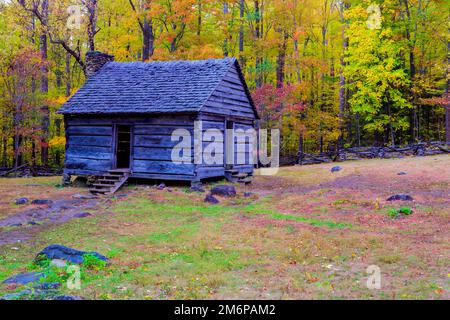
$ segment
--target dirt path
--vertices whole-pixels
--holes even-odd
[[[95,198],[89,199],[90,196],[84,195],[83,199],[71,198],[60,199],[55,201],[48,205],[37,205],[9,216],[7,218],[0,220],[0,227],[7,230],[0,232],[0,245],[5,244],[12,244],[32,239],[34,234],[38,233],[52,225],[64,223],[72,219],[87,217],[91,215],[90,211],[94,210],[99,205],[99,199]]]

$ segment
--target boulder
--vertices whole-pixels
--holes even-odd
[[[158,188],[156,189],[160,190],[164,190],[166,187],[165,183],[162,183],[156,187]]]
[[[82,264],[84,260],[84,256],[88,254],[94,256],[103,261],[110,261],[106,257],[96,252],[87,252],[81,251],[71,248],[60,245],[52,245],[42,250],[36,257],[34,260],[38,262],[43,259],[48,259],[52,260],[56,259],[60,260],[64,260],[72,264]]]
[[[83,298],[78,296],[72,296],[65,295],[61,296],[58,296],[53,299],[54,300],[68,301],[73,300],[83,300]]]
[[[82,213],[78,213],[74,215],[74,218],[86,218],[92,216],[92,214],[85,212],[80,212]]]
[[[189,191],[192,192],[196,192],[203,193],[206,191],[200,186],[202,185],[194,185],[190,187]]]
[[[72,196],[73,199],[77,199],[86,200],[97,199],[98,197],[94,195],[89,195],[77,194]]]
[[[234,186],[226,185],[220,185],[211,189],[211,195],[213,195],[225,197],[233,197],[237,195],[236,190]]]
[[[36,290],[55,290],[61,287],[61,283],[49,283],[45,282],[47,283],[41,283],[33,287]]]
[[[59,283],[43,283],[27,289],[14,293],[2,296],[0,300],[46,300],[53,299],[58,293],[57,289],[62,285]]]
[[[24,205],[28,203],[29,201],[29,199],[27,198],[18,198],[17,200],[16,198],[15,204],[18,205]]]
[[[54,266],[58,268],[65,268],[67,266],[67,262],[64,260],[59,259],[55,259],[50,262],[51,267],[52,266]]]
[[[32,203],[34,205],[50,205],[54,202],[52,200],[46,199],[35,199],[37,200],[33,200]]]
[[[210,194],[208,194],[204,200],[205,203],[216,204],[220,203],[220,201],[212,195]]]
[[[23,225],[20,223],[15,223],[17,224],[13,224],[7,225],[10,227],[20,227]]]
[[[338,166],[336,166],[332,168],[331,171],[333,173],[338,172],[342,170],[342,167]]]
[[[407,173],[405,172],[399,172],[398,175],[400,176],[407,175]]]
[[[38,283],[41,279],[45,277],[44,273],[38,272],[33,272],[29,273],[19,274],[9,278],[4,281],[3,280],[3,284],[12,284],[25,285],[31,283]]]
[[[6,301],[19,300],[26,297],[27,299],[33,292],[34,291],[30,289],[26,289],[19,292],[14,293],[5,295],[0,297],[0,300]]]
[[[411,196],[403,194],[397,194],[392,196],[387,199],[388,202],[397,201],[412,201],[414,200]]]

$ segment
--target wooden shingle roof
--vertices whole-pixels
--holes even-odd
[[[58,112],[62,114],[99,114],[142,113],[175,113],[198,112],[232,66],[237,65],[236,58],[217,59],[190,61],[153,62],[149,63],[137,62],[124,63],[116,62],[110,62],[103,66],[95,75],[88,79],[83,87],[69,99]],[[251,100],[247,87],[243,81],[244,90]]]

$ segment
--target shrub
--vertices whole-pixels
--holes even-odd
[[[403,207],[399,209],[395,209],[393,208],[388,211],[388,216],[392,219],[394,219],[401,215],[409,216],[409,215],[413,214],[413,210],[411,208],[407,207]]]
[[[83,266],[88,269],[99,270],[103,269],[107,266],[107,262],[102,260],[95,256],[90,254],[87,254],[83,256]]]

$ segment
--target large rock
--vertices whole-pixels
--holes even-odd
[[[39,290],[55,290],[60,288],[61,287],[61,283],[51,283],[45,282],[47,283],[41,283],[35,286],[34,285],[34,289]]]
[[[237,195],[236,190],[234,186],[226,185],[221,185],[214,187],[211,191],[211,195],[213,195],[225,197],[233,197]]]
[[[208,194],[204,200],[204,202],[212,204],[218,204],[219,202],[219,200],[212,195],[210,194]]]
[[[342,167],[338,166],[336,166],[332,168],[331,171],[333,173],[342,171]]]
[[[166,187],[165,183],[161,183],[161,184],[157,186],[158,191],[159,190],[163,190],[167,188]]]
[[[87,212],[82,212],[80,213],[76,213],[74,216],[74,218],[80,218],[78,219],[85,218],[92,216],[93,215]]]
[[[83,298],[78,296],[69,296],[66,295],[62,296],[58,296],[53,299],[54,300],[68,301],[71,300],[83,300]]]
[[[29,199],[27,198],[18,198],[17,200],[16,198],[15,204],[18,205],[24,205],[28,203],[29,201]]]
[[[38,283],[41,279],[45,277],[44,273],[38,272],[33,272],[29,273],[19,274],[9,278],[2,282],[5,284],[10,284],[25,285],[31,283]]]
[[[89,200],[93,199],[97,199],[98,197],[94,195],[92,195],[76,194],[71,197],[74,199]]]
[[[205,191],[202,187],[201,185],[194,185],[190,187],[189,191],[191,192],[195,192],[204,193]]]
[[[60,245],[52,245],[42,250],[37,256],[35,260],[38,262],[43,259],[47,259],[52,260],[56,259],[60,260],[64,260],[72,264],[82,264],[84,260],[84,256],[89,254],[96,257],[101,260],[106,262],[109,261],[106,257],[96,252],[87,252],[81,251],[71,248]]]
[[[387,201],[391,202],[394,201],[413,201],[413,198],[411,196],[403,194],[396,194],[398,195],[394,195],[388,198]]]
[[[54,202],[52,200],[44,199],[35,199],[37,200],[33,200],[32,203],[34,205],[50,205]]]
[[[62,285],[59,283],[43,283],[27,289],[14,293],[2,296],[0,300],[45,300],[54,299],[58,294],[58,290]]]
[[[50,265],[58,268],[63,268],[67,267],[67,262],[64,260],[59,259],[55,259],[50,262]]]

